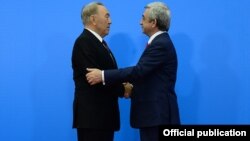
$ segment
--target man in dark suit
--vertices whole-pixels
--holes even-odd
[[[158,2],[154,2],[147,5],[142,16],[141,25],[144,33],[149,36],[148,45],[145,49],[136,66],[119,69],[106,70],[102,71],[98,69],[88,69],[89,73],[86,75],[88,82],[92,85],[99,83],[103,81],[106,85],[115,84],[125,81],[131,82],[134,86],[132,91],[131,100],[131,116],[130,122],[132,127],[140,129],[140,133],[141,141],[158,141],[159,137],[159,127],[162,125],[179,125],[180,123],[179,111],[176,93],[175,92],[175,88],[177,69],[177,55],[173,44],[168,33],[168,31],[170,24],[170,12],[168,8],[164,3]]]
[[[121,82],[120,84],[117,83],[113,85],[106,85],[98,84],[100,85],[91,86],[87,81],[85,75],[87,73],[86,68],[89,67],[95,67],[101,69],[117,69],[116,61],[114,57],[103,39],[109,32],[111,21],[110,16],[108,11],[102,3],[93,2],[83,7],[81,15],[82,21],[85,28],[81,35],[76,39],[73,49],[72,58],[73,77],[75,85],[75,92],[73,106],[73,128],[77,128],[77,133],[78,141],[113,141],[114,131],[119,130],[120,126],[120,122],[118,102],[118,96],[122,97],[124,94],[124,87]]]

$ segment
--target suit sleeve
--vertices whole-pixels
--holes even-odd
[[[89,85],[87,81],[85,76],[87,72],[86,68],[97,68],[101,69],[103,68],[98,61],[100,56],[91,44],[85,41],[81,41],[77,40],[74,46],[73,50],[72,59],[72,63],[74,70],[74,79],[76,83],[76,86],[79,88],[83,87],[83,85]],[[111,91],[113,92],[109,94],[120,96],[118,97],[123,97],[124,93],[124,88],[122,84],[102,85],[101,83],[90,87],[96,87],[103,90],[104,91]]]
[[[86,68],[89,67],[93,67],[100,68],[99,64],[97,62],[97,58],[93,49],[91,49],[90,45],[88,43],[84,42],[76,42],[74,46],[72,57],[73,67],[74,67],[80,71],[81,70],[86,73]]]
[[[87,72],[86,69],[87,67],[91,67],[100,68],[100,67],[97,61],[97,56],[94,51],[90,46],[90,44],[84,41],[80,41],[78,38],[75,43],[73,48],[72,57],[72,67],[74,71],[73,70],[73,75],[76,85],[77,88],[80,88],[84,86],[82,85],[88,85],[88,84],[85,78],[86,78],[85,76]]]
[[[136,66],[124,68],[116,70],[106,70],[104,71],[105,83],[107,84],[111,84],[125,82],[129,82],[133,83],[135,81],[139,79],[142,79],[148,75],[154,74],[153,73],[153,71],[162,65],[164,62],[166,55],[168,55],[168,49],[161,44],[159,43],[155,43],[155,44],[150,46],[150,48],[146,49],[144,53],[142,55],[139,61]]]

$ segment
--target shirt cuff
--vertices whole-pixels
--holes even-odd
[[[102,70],[102,81],[103,85],[105,85],[104,72],[104,70]]]

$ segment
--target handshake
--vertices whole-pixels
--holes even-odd
[[[123,83],[125,92],[124,93],[124,97],[126,98],[130,98],[133,86],[131,83],[127,82],[125,83]]]
[[[92,68],[87,68],[88,73],[86,74],[86,78],[88,82],[90,85],[94,85],[102,82],[102,71],[98,69]],[[131,83],[125,82],[127,83],[123,83],[124,89],[125,90],[124,93],[124,97],[126,98],[130,98],[133,86]]]

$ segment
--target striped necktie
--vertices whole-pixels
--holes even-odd
[[[103,40],[102,43],[105,48],[110,52],[110,50],[106,42]]]
[[[112,60],[114,65],[117,66],[116,62],[113,55],[106,42],[103,40],[102,43],[105,48],[109,53],[110,56]]]

